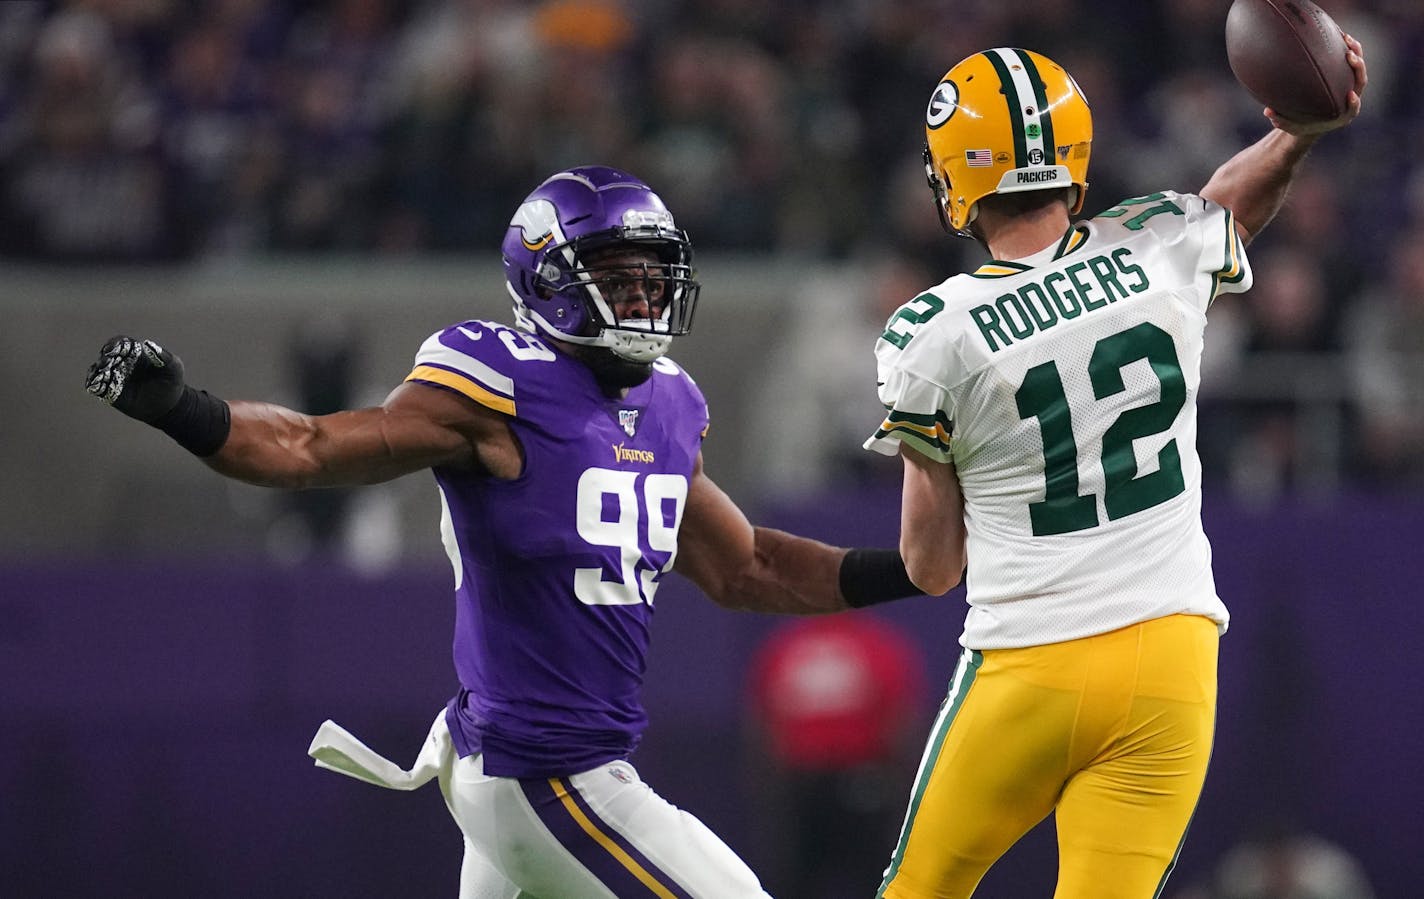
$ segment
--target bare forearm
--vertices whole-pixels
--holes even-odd
[[[391,415],[374,408],[314,417],[271,403],[237,401],[231,403],[232,428],[227,441],[217,453],[203,459],[212,468],[223,475],[257,485],[286,488],[349,486],[381,482],[430,465],[432,456],[400,452],[391,436]]]
[[[936,526],[925,526],[923,519],[902,516],[902,534],[899,548],[911,580],[928,595],[942,595],[957,586],[962,580],[966,559],[965,539],[963,532],[962,517],[956,520],[937,519]]]
[[[1262,231],[1278,212],[1286,196],[1292,179],[1319,135],[1296,135],[1277,129],[1238,153],[1217,169],[1200,193],[1204,197],[1231,210],[1244,240],[1249,241]]]
[[[781,531],[752,525],[740,508],[704,473],[700,454],[691,482],[679,536],[676,570],[694,582],[710,600],[724,607],[762,612],[801,614],[838,611],[847,607],[839,589],[839,569],[847,550]]]
[[[900,551],[911,579],[919,588],[932,595],[942,595],[959,584],[964,572],[966,556],[966,532],[962,491],[955,466],[950,462],[933,461],[910,447],[902,447],[904,470],[902,495]]]
[[[820,614],[845,610],[848,606],[839,589],[840,565],[848,550],[770,528],[754,527],[753,532],[753,560],[742,568],[738,577],[727,579],[713,599],[723,606],[756,612],[794,614]]]
[[[860,549],[852,551],[775,529],[752,525],[732,500],[704,474],[699,455],[679,536],[676,570],[697,585],[713,602],[728,608],[768,613],[815,614],[835,612],[915,595],[917,591],[909,581],[898,553],[891,550]]]

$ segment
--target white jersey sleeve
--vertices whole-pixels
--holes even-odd
[[[1127,230],[1135,220],[1144,228],[1161,235],[1165,241],[1171,241],[1176,230],[1175,215],[1163,219],[1156,210],[1168,207],[1179,209],[1188,224],[1188,230],[1178,238],[1189,246],[1195,243],[1200,249],[1197,270],[1210,286],[1204,295],[1208,306],[1220,293],[1243,293],[1252,286],[1252,275],[1243,244],[1237,231],[1233,212],[1216,203],[1196,195],[1186,195],[1168,191],[1129,200],[1100,215],[1098,221],[1106,218],[1115,219]],[[1134,219],[1145,214],[1149,215],[1148,219]]]
[[[930,331],[920,336],[907,330],[943,310],[945,301],[933,292],[926,292],[900,308],[891,319],[876,346],[879,397],[888,410],[885,419],[864,446],[887,455],[896,455],[900,443],[906,443],[933,459],[944,462],[950,461],[950,438],[953,428],[953,398],[945,383],[946,375],[951,368],[946,359],[954,350],[944,342],[942,333]]]
[[[1177,612],[1206,615],[1224,628],[1228,619],[1210,573],[1210,549],[1200,523],[1200,466],[1195,447],[1197,393],[1206,309],[1218,294],[1248,289],[1250,268],[1229,211],[1198,196],[1163,192],[1126,201],[1096,218],[1073,225],[1057,244],[1022,260],[996,261],[935,286],[894,313],[876,347],[879,393],[887,413],[865,448],[892,455],[903,445],[937,460],[955,463],[964,496],[968,546],[966,645],[977,650],[1069,640]]]

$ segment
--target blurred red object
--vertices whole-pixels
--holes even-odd
[[[865,612],[844,614],[797,620],[775,631],[754,657],[750,682],[751,696],[757,718],[765,730],[772,756],[789,768],[805,771],[844,769],[882,761],[894,756],[905,740],[907,727],[917,723],[925,688],[924,661],[921,649],[897,628]]]

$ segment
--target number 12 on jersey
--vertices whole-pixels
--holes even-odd
[[[1096,400],[1104,400],[1126,390],[1122,369],[1133,361],[1146,360],[1161,383],[1158,401],[1123,411],[1102,435],[1102,463],[1105,481],[1104,508],[1110,521],[1156,506],[1182,493],[1185,488],[1177,439],[1169,440],[1158,454],[1158,471],[1138,476],[1133,440],[1164,432],[1171,427],[1186,401],[1185,381],[1171,335],[1151,323],[1143,323],[1097,341],[1087,370]],[[1044,452],[1045,499],[1028,505],[1034,536],[1065,534],[1098,526],[1097,495],[1079,493],[1078,448],[1073,429],[1072,414],[1057,363],[1050,360],[1030,369],[1015,396],[1021,420],[1038,419]]]

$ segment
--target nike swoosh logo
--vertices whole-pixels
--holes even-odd
[[[471,340],[476,341],[480,340],[483,336],[483,332],[474,332],[463,326],[457,326],[457,329]]]

